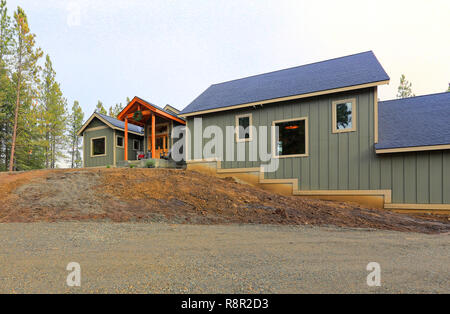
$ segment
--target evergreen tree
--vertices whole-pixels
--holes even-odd
[[[81,138],[76,134],[83,125],[84,114],[80,105],[78,101],[74,101],[70,117],[69,130],[69,135],[70,143],[71,147],[69,151],[71,159],[71,168],[80,168],[82,165],[82,161],[80,149],[81,149],[81,142],[80,144]]]
[[[111,106],[109,109],[109,116],[114,117],[112,118],[117,118],[117,117],[123,109],[124,108],[122,104],[122,103],[118,104],[115,104],[115,106]]]
[[[12,129],[13,113],[13,108],[12,104],[14,103],[13,90],[12,82],[9,76],[8,62],[11,54],[12,34],[11,20],[7,13],[6,1],[2,0],[0,2],[0,172],[8,169],[9,162],[10,140],[10,130]]]
[[[11,149],[9,164],[9,171],[13,171],[14,167],[18,125],[19,123],[20,106],[25,97],[25,93],[30,92],[36,79],[39,68],[37,63],[42,54],[41,48],[35,48],[35,35],[30,32],[27,17],[24,11],[19,6],[14,14],[13,41],[12,59],[14,72],[13,75],[13,79],[15,86],[15,94],[16,99],[14,117],[13,131]]]
[[[7,61],[3,58],[11,53],[12,35],[11,20],[7,13],[6,0],[0,0],[0,59],[2,63]]]
[[[406,80],[405,75],[402,74],[400,80],[400,84],[398,88],[397,98],[403,98],[412,97],[416,96],[412,93],[412,84],[408,81]]]
[[[47,54],[42,80],[39,86],[41,106],[41,119],[43,134],[45,138],[44,145],[46,165],[47,168],[55,168],[57,159],[64,156],[63,151],[65,145],[64,140],[67,119],[66,114],[66,100],[64,99],[59,85],[56,81],[56,73],[54,69],[50,58]]]
[[[96,107],[95,111],[101,114],[106,115],[107,115],[107,111],[106,110],[103,106],[102,102],[99,100]]]

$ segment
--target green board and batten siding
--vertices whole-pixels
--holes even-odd
[[[83,133],[83,145],[84,149],[83,153],[84,161],[84,167],[103,167],[108,165],[113,166],[115,165],[114,161],[124,160],[124,148],[118,147],[116,145],[116,136],[124,136],[124,132],[119,130],[112,129],[95,117],[90,123]],[[91,156],[91,138],[106,137],[106,156],[99,156],[95,157]],[[142,137],[129,133],[128,148],[128,152],[129,160],[137,160],[136,150],[133,149],[133,140],[136,139],[141,142],[141,149],[142,147]]]
[[[114,158],[113,145],[111,145],[114,141],[114,130],[108,127],[100,129],[92,130],[86,129],[83,133],[84,153],[83,151],[84,161],[84,167],[97,167],[114,164]],[[94,157],[91,156],[91,139],[100,137],[106,137],[106,156],[102,156]]]
[[[254,127],[267,126],[268,144],[271,148],[270,128],[272,121],[296,118],[307,117],[309,129],[309,157],[279,158],[280,165],[276,172],[264,174],[266,179],[276,179],[299,178],[299,190],[392,190],[392,203],[443,204],[450,204],[450,150],[440,151],[387,154],[377,155],[374,148],[374,87],[359,90],[259,106],[229,111],[224,111],[202,115],[202,128],[213,125],[219,126],[225,135],[225,126],[235,126],[235,115],[251,113]],[[332,133],[332,101],[356,98],[357,132],[339,133]],[[248,161],[250,142],[245,142],[246,161],[222,161],[222,168],[251,168],[260,166],[260,161]],[[191,135],[188,147],[190,160],[199,159],[194,157],[194,117],[188,117],[188,127]],[[237,154],[237,143],[233,140],[235,159]],[[203,139],[203,146],[207,143],[209,139]],[[223,151],[226,152],[225,141]],[[215,156],[202,156],[206,158]]]

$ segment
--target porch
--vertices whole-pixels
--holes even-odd
[[[125,137],[124,135],[125,148],[128,144],[128,123],[140,126],[144,129],[144,140],[139,150],[142,152],[141,159],[148,159],[157,160],[170,158],[170,150],[173,145],[173,140],[171,137],[171,132],[175,126],[186,124],[185,120],[178,116],[178,111],[172,107],[161,108],[138,97],[134,97],[124,110],[119,114],[118,119],[125,122]],[[125,151],[124,162],[129,161],[129,156]]]

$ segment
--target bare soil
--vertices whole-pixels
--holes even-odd
[[[288,197],[268,192],[258,188],[238,183],[231,178],[220,179],[193,171],[164,169],[79,169],[75,170],[46,170],[16,173],[0,173],[0,223],[12,222],[101,221],[126,222],[159,222],[189,224],[217,224],[238,223],[300,225],[332,225],[342,227],[378,229],[430,233],[450,233],[450,222],[447,216],[430,215],[426,216],[399,214],[383,210],[369,209],[353,203],[324,201],[293,196]]]

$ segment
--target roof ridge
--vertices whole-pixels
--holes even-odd
[[[384,102],[398,101],[402,101],[419,98],[424,97],[433,96],[442,94],[446,94],[448,93],[450,97],[450,92],[441,92],[437,93],[427,94],[410,97],[402,98],[392,99],[379,101],[379,103]]]
[[[317,64],[323,63],[335,60],[342,59],[354,56],[368,53],[372,53],[373,55],[373,50],[368,50],[363,52],[351,54],[349,55],[338,57],[333,58],[315,62],[308,63],[296,66],[286,68],[278,70],[252,75],[236,79],[225,81],[218,83],[213,84],[209,87],[213,86],[231,82],[242,80],[249,78],[261,76],[265,75],[284,71],[312,65]]]

